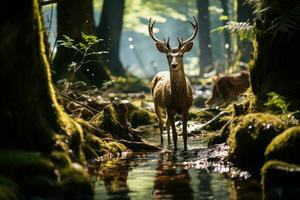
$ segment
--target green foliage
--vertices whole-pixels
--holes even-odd
[[[293,3],[295,5],[291,5],[291,3],[283,1],[284,3],[280,1],[274,1],[268,5],[268,7],[263,8],[265,9],[260,10],[261,13],[268,12],[276,13],[278,16],[274,18],[271,25],[267,30],[273,34],[273,36],[275,36],[279,33],[287,33],[290,35],[292,35],[294,31],[299,31],[300,29],[300,24],[299,26],[300,18],[300,3]]]
[[[108,52],[106,51],[93,51],[93,49],[92,48],[100,42],[104,40],[96,38],[96,36],[92,35],[88,35],[84,33],[81,33],[81,41],[77,42],[73,39],[68,36],[64,35],[63,34],[64,39],[62,40],[58,40],[57,42],[58,46],[61,46],[74,50],[74,55],[78,55],[79,54],[80,59],[77,61],[72,61],[68,66],[68,70],[70,73],[65,84],[64,89],[64,90],[68,90],[71,84],[70,82],[72,82],[74,78],[76,73],[83,65],[93,61],[94,62],[98,60],[93,60],[88,58],[91,56],[96,55],[100,55]]]
[[[241,40],[253,40],[255,36],[259,31],[258,29],[257,29],[252,25],[248,22],[236,22],[230,21],[232,22],[229,22],[224,26],[219,27],[211,31],[212,32],[213,32],[217,31],[222,32],[226,30],[230,33],[232,34],[236,34],[239,38]]]
[[[284,97],[280,95],[275,92],[271,92],[267,93],[268,98],[269,97],[267,102],[263,104],[266,106],[270,108],[280,109],[283,114],[286,114],[288,112],[288,108],[289,104],[287,103],[285,98]]]
[[[75,50],[75,54],[81,54],[82,56],[81,60],[77,63],[76,62],[72,62],[69,66],[68,70],[75,74],[80,68],[83,65],[91,61],[87,59],[88,56],[95,55],[100,55],[104,53],[108,53],[105,51],[101,51],[97,52],[91,51],[91,48],[96,44],[103,40],[102,39],[98,39],[97,37],[93,35],[88,35],[83,33],[81,34],[82,40],[82,42],[74,42],[76,41],[68,36],[64,35],[63,34],[64,40],[57,40],[58,46],[63,46],[63,47]]]

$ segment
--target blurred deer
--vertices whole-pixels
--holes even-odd
[[[183,132],[184,150],[187,150],[187,125],[189,108],[191,107],[193,99],[192,87],[189,81],[185,76],[183,60],[183,55],[191,50],[193,46],[193,41],[192,41],[195,37],[198,30],[198,23],[194,16],[195,24],[189,20],[194,30],[193,34],[186,40],[181,39],[177,38],[179,44],[177,48],[171,48],[169,44],[169,38],[162,41],[156,38],[153,33],[153,29],[155,21],[152,22],[151,17],[148,25],[149,34],[154,41],[157,48],[159,52],[166,54],[169,66],[169,71],[158,72],[151,82],[151,90],[154,101],[155,111],[158,118],[159,124],[161,141],[161,145],[163,145],[163,132],[164,126],[162,116],[164,111],[167,115],[166,126],[168,138],[168,144],[170,144],[170,127],[171,125],[174,147],[174,149],[177,150],[177,134],[175,124],[175,114],[179,114],[182,116]]]
[[[206,101],[206,105],[211,106],[215,105],[219,105],[223,103],[227,103],[235,99],[242,93],[250,86],[249,79],[249,72],[245,70],[242,70],[238,73],[229,74],[219,77],[214,77],[212,80],[213,84],[211,97]]]

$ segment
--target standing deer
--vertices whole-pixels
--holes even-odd
[[[151,82],[151,90],[154,101],[155,111],[158,118],[159,124],[161,141],[161,145],[163,145],[163,137],[162,135],[164,126],[162,116],[162,112],[166,112],[167,116],[166,126],[168,137],[168,144],[170,144],[170,127],[171,125],[174,147],[174,149],[177,150],[177,134],[175,126],[175,114],[181,114],[183,127],[183,132],[184,150],[187,150],[187,131],[188,111],[192,104],[193,100],[193,96],[192,87],[189,81],[185,76],[184,70],[183,57],[184,53],[188,52],[192,49],[193,45],[193,41],[192,41],[195,37],[198,30],[198,23],[194,16],[195,24],[189,20],[194,30],[193,34],[188,39],[184,41],[183,38],[180,39],[177,37],[179,43],[178,48],[172,49],[169,44],[169,39],[162,41],[156,38],[153,33],[153,29],[155,22],[154,20],[152,24],[152,21],[150,17],[148,27],[149,33],[151,37],[155,42],[156,48],[162,53],[166,54],[169,66],[169,71],[158,72]]]

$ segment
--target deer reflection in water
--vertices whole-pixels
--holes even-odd
[[[188,171],[182,163],[182,162],[178,160],[178,156],[173,152],[161,152],[160,157],[157,164],[156,173],[153,190],[153,199],[193,199],[193,191],[191,187],[191,178]]]

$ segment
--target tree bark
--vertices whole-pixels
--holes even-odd
[[[210,37],[210,24],[208,8],[209,6],[209,1],[207,0],[197,0],[198,14],[199,28],[200,50],[200,74],[202,74],[209,65],[213,65],[212,46],[210,45],[212,45]]]
[[[267,92],[275,92],[285,97],[289,100],[295,101],[299,106],[300,92],[299,65],[300,37],[299,36],[300,33],[299,28],[300,21],[294,18],[290,19],[297,25],[297,29],[289,29],[290,33],[281,30],[275,33],[275,30],[270,30],[276,18],[280,16],[279,10],[283,13],[284,9],[288,12],[300,4],[296,1],[283,2],[276,0],[276,2],[268,1],[263,1],[262,9],[268,8],[271,6],[277,5],[281,9],[269,9],[262,13],[261,19],[258,19],[256,23],[256,28],[262,31],[262,34],[257,34],[256,41],[254,59],[250,69],[250,80],[253,93],[257,96],[259,100],[265,101]]]
[[[122,29],[123,23],[123,17],[125,4],[125,0],[104,0],[104,2],[99,25],[97,28],[97,36],[105,40],[100,44],[100,49],[105,49],[109,51],[109,53],[104,55],[104,62],[113,75],[120,76],[125,75],[125,71],[119,57],[120,43]]]
[[[232,52],[231,39],[230,34],[226,29],[224,32],[225,51],[225,57],[227,61],[227,66],[229,67],[231,59]],[[223,15],[229,17],[228,6],[228,0],[221,0],[221,4],[223,9]],[[228,22],[228,19],[222,21],[224,27]]]
[[[78,42],[82,41],[81,33],[89,34],[95,34],[95,26],[93,14],[93,0],[62,0],[57,5],[57,30],[58,40],[63,39],[63,35],[66,35]],[[107,69],[101,65],[102,59],[98,56],[94,56],[88,57],[86,59],[95,61],[84,64],[76,74],[76,78],[92,84],[99,85],[105,80],[109,80],[110,78]],[[76,54],[74,50],[61,46],[57,48],[57,52],[53,62],[54,66],[53,67],[55,72],[54,76],[55,80],[57,80],[68,77],[68,66],[72,61],[77,62],[81,59],[82,55]]]
[[[237,0],[237,21],[240,22],[248,22],[252,23],[253,21],[254,16],[253,13],[254,11],[252,7],[244,0]],[[251,60],[251,56],[253,51],[253,46],[251,42],[249,41],[244,40],[242,41],[238,40],[238,50],[240,54],[240,61],[246,63],[247,63]]]
[[[8,1],[5,5],[0,22],[1,27],[0,32],[0,50],[1,60],[0,58],[1,71],[0,80],[2,92],[6,91],[1,98],[0,111],[0,118],[2,126],[1,132],[0,149],[17,149],[37,151],[48,153],[55,147],[54,136],[58,134],[63,134],[70,138],[73,134],[82,135],[81,127],[67,116],[58,105],[53,87],[51,83],[51,77],[49,64],[45,53],[44,36],[38,1],[34,0],[30,3],[23,1],[18,2],[12,1]],[[10,11],[15,8],[15,12]]]

